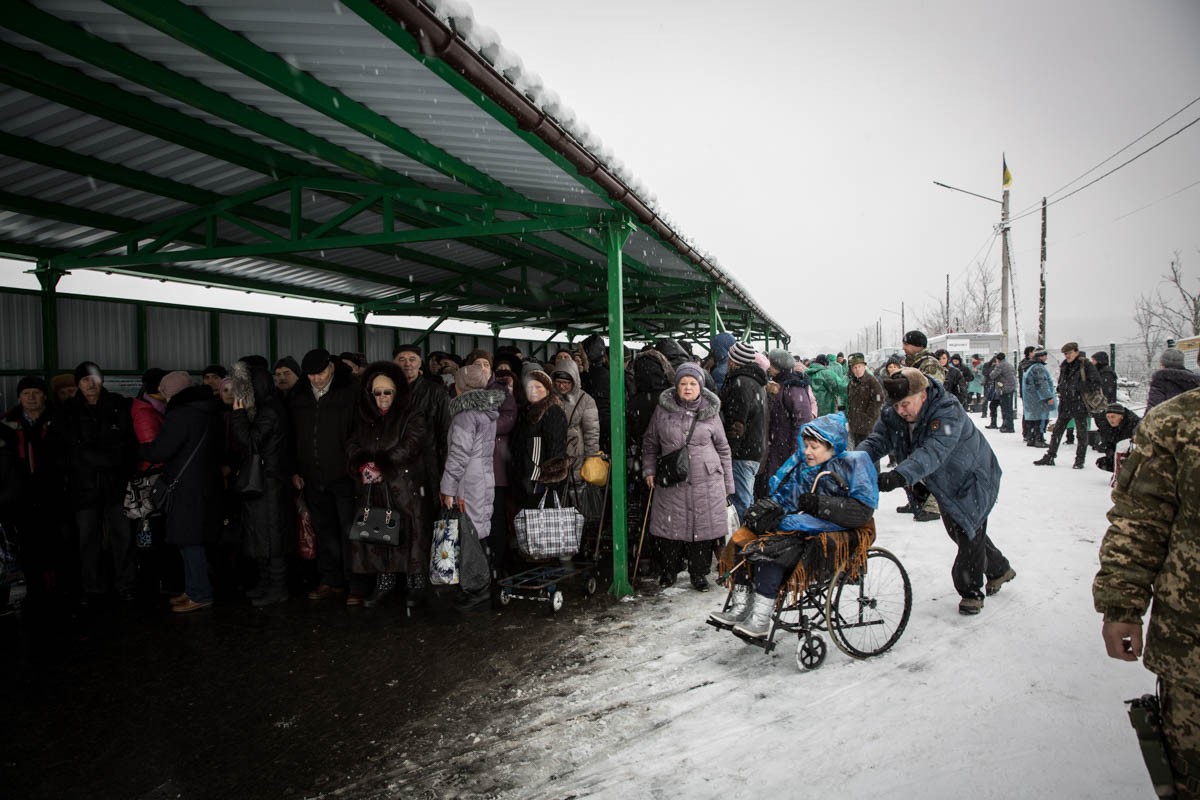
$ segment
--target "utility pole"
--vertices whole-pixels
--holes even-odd
[[[901,306],[901,340],[903,340],[903,336],[906,332],[905,317],[905,308],[903,300]]]
[[[1046,243],[1047,235],[1047,202],[1044,196],[1042,203],[1042,210],[1041,217],[1042,221],[1041,232],[1040,267],[1039,312],[1038,342],[1043,348],[1047,345],[1046,322],[1046,267],[1047,247]]]
[[[1002,340],[1000,350],[1005,353],[1009,352],[1009,288],[1010,276],[1009,229],[1008,221],[1009,213],[1009,190],[1008,185],[1011,181],[1005,161],[1004,172],[1004,186],[1002,198],[1001,226],[1002,247],[1001,304],[1001,330]]]
[[[945,306],[945,317],[944,321],[945,333],[949,334],[951,332],[950,327],[950,276],[947,272],[946,277]]]

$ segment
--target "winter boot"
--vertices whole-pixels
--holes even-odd
[[[394,591],[397,582],[395,573],[381,573],[377,578],[375,587],[369,596],[363,600],[363,606],[366,608],[372,608],[377,606],[388,596]]]
[[[1033,462],[1034,465],[1041,466],[1055,466],[1055,457],[1048,453],[1041,458]]]
[[[998,427],[995,420],[993,418],[989,424],[984,427],[987,429],[997,429]]]
[[[246,591],[245,595],[247,600],[253,603],[268,593],[270,585],[269,574],[269,559],[257,559],[258,571],[258,578],[253,588]]]
[[[751,601],[753,594],[752,588],[748,585],[735,585],[731,595],[729,610],[711,613],[708,618],[720,624],[732,626],[737,623],[743,622],[750,613]]]
[[[690,582],[694,589],[700,592],[706,592],[710,590],[711,586],[705,575],[699,574],[692,574],[690,577]]]
[[[983,598],[965,597],[961,599],[958,610],[961,615],[976,615],[981,612],[984,604]]]
[[[1077,457],[1073,465],[1073,469],[1080,470],[1084,469],[1085,467],[1084,459]]]
[[[1004,584],[1014,579],[1016,576],[1015,570],[1010,567],[1003,574],[996,578],[987,581],[985,587],[985,591],[988,596],[992,596],[999,592]]]
[[[772,618],[775,608],[775,598],[765,597],[755,592],[752,594],[749,612],[745,620],[734,625],[734,630],[751,638],[764,639],[768,637],[772,626]]]
[[[287,601],[289,597],[286,585],[286,567],[283,557],[271,558],[267,567],[266,577],[267,588],[265,593],[251,600],[253,607],[260,608]]]
[[[924,509],[918,509],[914,514],[914,520],[918,522],[934,521],[941,518],[940,513],[926,510]]]
[[[421,572],[407,574],[407,584],[406,607],[412,609],[426,605],[428,591],[428,578]]]
[[[896,508],[897,513],[906,514],[912,514],[915,510],[911,502]]]

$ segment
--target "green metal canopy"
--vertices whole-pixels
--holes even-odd
[[[454,318],[575,333],[607,332],[607,226],[629,226],[622,256],[625,322],[642,338],[671,333],[702,338],[725,321],[777,341],[788,336],[734,280],[683,240],[619,178],[421,3],[311,0],[278,2],[142,0],[12,0],[0,21],[0,94],[5,112],[0,127],[0,255],[36,260],[45,287],[66,270],[97,269],[351,304],[362,314],[397,314]]]
[[[66,271],[91,269],[349,304],[361,323],[371,315],[425,316],[488,322],[493,328],[530,327],[574,335],[596,332],[609,336],[611,363],[620,364],[626,329],[642,339],[671,334],[703,341],[728,322],[749,337],[786,342],[788,337],[735,280],[679,235],[625,179],[496,67],[495,48],[470,46],[458,27],[471,21],[439,18],[431,6],[409,0],[8,0],[0,17],[0,255],[35,261],[42,290],[44,340],[55,341],[55,286]],[[621,370],[612,370],[614,593],[631,591],[626,574],[624,407]]]

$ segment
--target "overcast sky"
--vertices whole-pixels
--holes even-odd
[[[1010,201],[1014,216],[1107,158],[1200,95],[1200,1],[1014,0],[1004,3],[969,0],[842,2],[687,0],[472,0],[474,15],[571,107],[653,193],[681,231],[718,259],[793,336],[793,351],[839,348],[864,325],[899,328],[898,310],[933,306],[950,273],[953,293],[999,220],[1000,205],[933,186],[934,180],[1000,198],[1002,152],[1014,177]],[[1176,250],[1194,282],[1200,273],[1200,136],[1199,123],[1106,179],[1049,209],[1048,339],[1098,343],[1131,338],[1133,297],[1154,288]],[[1036,331],[1040,213],[1013,223],[1013,260],[1021,332]],[[1199,103],[1088,177],[1096,177],[1200,116]],[[997,243],[988,262],[998,275],[1000,247]]]

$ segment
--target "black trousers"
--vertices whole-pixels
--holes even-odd
[[[1071,415],[1069,419],[1074,421],[1076,449],[1076,462],[1083,463],[1086,457],[1088,442],[1088,424],[1091,416],[1085,410]],[[1067,430],[1068,418],[1060,414],[1055,423],[1049,447],[1047,452],[1050,457],[1056,457],[1060,443]]]
[[[362,593],[370,591],[373,575],[354,575],[351,570],[350,545],[347,534],[355,512],[355,483],[349,479],[322,486],[306,483],[304,489],[305,500],[310,512],[316,536],[317,569],[320,582],[339,589],[345,588]]]
[[[709,571],[713,555],[712,542],[707,540],[701,541],[684,541],[655,537],[664,571],[673,575],[678,572],[682,561],[686,558],[686,567],[691,576],[705,576]]]
[[[105,549],[109,551],[113,587],[119,592],[133,591],[136,577],[136,570],[133,548],[133,534],[131,522],[125,515],[122,503],[118,501],[105,506],[101,501],[89,507],[78,509],[74,515],[79,536],[79,546],[83,588],[85,592],[92,594],[104,594],[107,590],[107,571],[104,556]]]
[[[983,598],[985,577],[989,580],[1001,577],[1010,567],[1009,561],[987,536],[987,520],[971,536],[958,524],[943,513],[942,519],[947,533],[958,547],[958,552],[952,567],[952,581],[957,592],[964,598]]]
[[[508,574],[506,566],[509,534],[509,522],[511,518],[508,507],[509,491],[508,487],[495,486],[494,490],[493,511],[491,519],[490,532],[486,542],[491,554],[493,571],[496,576],[502,577]]]

